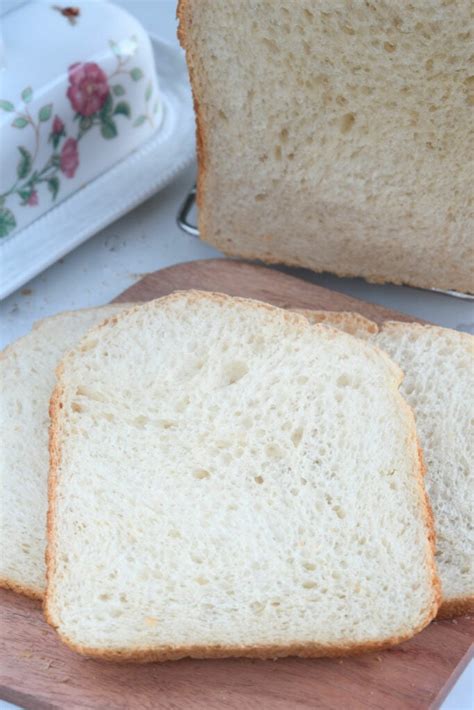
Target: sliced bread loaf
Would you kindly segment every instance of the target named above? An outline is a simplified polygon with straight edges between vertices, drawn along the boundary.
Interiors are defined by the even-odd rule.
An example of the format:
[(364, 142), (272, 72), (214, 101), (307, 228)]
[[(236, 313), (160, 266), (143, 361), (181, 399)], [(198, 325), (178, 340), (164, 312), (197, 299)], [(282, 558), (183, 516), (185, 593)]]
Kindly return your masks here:
[(88, 329), (125, 307), (112, 305), (100, 308), (59, 314), (36, 323), (32, 331), (5, 349), (0, 355), (0, 428), (2, 432), (2, 454), (0, 458), (0, 534), (2, 541), (2, 552), (0, 556), (0, 585), (40, 599), (45, 591), (45, 564), (46, 530), (48, 455), (49, 400), (55, 383), (55, 369), (62, 356), (75, 344)]
[(338, 0), (181, 0), (179, 6), (179, 37), (186, 52), (197, 116), (199, 230), (203, 239), (228, 254), (382, 281), (474, 292), (474, 216), (471, 196), (473, 127), (473, 72), (469, 29), (472, 24), (472, 0), (430, 0), (353, 2)]
[(382, 352), (356, 338), (325, 326), (312, 327), (303, 316), (253, 301), (200, 292), (184, 292), (154, 301), (112, 318), (88, 334), (58, 367), (58, 383), (51, 402), (51, 463), (46, 615), (66, 643), (80, 652), (108, 659), (164, 660), (182, 657), (336, 655), (383, 647), (414, 635), (437, 613), (438, 589), (433, 553), (431, 516), (425, 495), (413, 414), (398, 392), (402, 372)]
[(370, 328), (361, 328), (360, 314), (305, 311), (309, 321), (316, 323), (323, 322), (370, 339), (387, 352), (406, 374), (400, 389), (413, 409), (427, 468), (426, 483), (434, 513), (437, 547), (436, 557), (442, 586), (442, 604), (438, 616), (451, 616), (474, 612), (474, 533), (473, 522), (474, 500), (474, 435), (472, 414), (474, 410), (474, 337), (469, 334), (429, 325), (388, 321), (379, 329), (373, 322)]

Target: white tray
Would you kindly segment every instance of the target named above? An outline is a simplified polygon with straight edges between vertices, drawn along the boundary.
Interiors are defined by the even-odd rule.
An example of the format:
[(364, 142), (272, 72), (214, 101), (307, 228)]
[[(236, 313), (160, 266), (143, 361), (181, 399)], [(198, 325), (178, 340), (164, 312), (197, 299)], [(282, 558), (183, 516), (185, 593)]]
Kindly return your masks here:
[(184, 56), (181, 50), (151, 35), (164, 107), (164, 114), (161, 126), (156, 135), (122, 161), (52, 209), (22, 231), (0, 242), (0, 262), (1, 266), (0, 299), (5, 297), (77, 246), (170, 183), (192, 160), (195, 154), (195, 130), (194, 115)]

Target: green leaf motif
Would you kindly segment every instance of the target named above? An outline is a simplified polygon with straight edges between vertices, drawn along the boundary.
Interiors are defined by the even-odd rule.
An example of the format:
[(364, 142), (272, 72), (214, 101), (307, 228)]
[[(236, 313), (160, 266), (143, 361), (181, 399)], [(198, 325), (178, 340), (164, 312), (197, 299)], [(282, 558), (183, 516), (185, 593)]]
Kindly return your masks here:
[(117, 96), (117, 97), (125, 95), (125, 90), (123, 86), (119, 84), (117, 84), (112, 87), (112, 90), (115, 96)]
[(5, 208), (0, 208), (0, 237), (4, 237), (8, 235), (16, 226), (16, 221), (13, 213), (9, 209)]
[(156, 114), (158, 110), (159, 104), (159, 103), (160, 102), (156, 101), (153, 107), (153, 114)]
[(54, 167), (60, 167), (61, 162), (60, 157), (58, 154), (53, 154), (51, 157), (51, 165)]
[(33, 92), (31, 87), (27, 87), (22, 91), (21, 96), (24, 102), (29, 104), (33, 96)]
[(80, 130), (83, 132), (87, 131), (91, 127), (93, 122), (92, 118), (87, 116), (82, 116), (84, 117), (81, 117), (79, 125), (80, 125)]
[(130, 71), (130, 75), (133, 80), (136, 81), (140, 80), (143, 76), (143, 73), (141, 69), (137, 67), (135, 67)]
[(117, 133), (117, 128), (115, 122), (110, 117), (102, 120), (101, 131), (101, 135), (106, 139), (111, 139), (116, 137), (118, 132)]
[(16, 128), (22, 129), (28, 125), (28, 120), (22, 116), (18, 116), (20, 117), (15, 118), (11, 125)]
[(146, 89), (145, 96), (145, 101), (148, 102), (152, 94), (153, 87), (151, 82), (150, 81)]
[(32, 157), (29, 151), (23, 146), (19, 146), (18, 149), (20, 153), (20, 158), (17, 167), (17, 176), (20, 180), (26, 178), (32, 167)]
[(100, 114), (102, 118), (106, 117), (110, 114), (111, 114), (113, 106), (113, 100), (110, 91), (107, 95), (107, 96), (100, 112)]
[(22, 205), (26, 205), (31, 195), (32, 191), (31, 187), (30, 189), (22, 189), (18, 190), (18, 194), (22, 199)]
[(141, 115), (134, 121), (133, 126), (136, 127), (140, 126), (146, 121), (146, 117), (145, 115)]
[(131, 114), (131, 109), (129, 103), (124, 101), (120, 101), (122, 102), (118, 102), (113, 112), (114, 115), (123, 115), (129, 118), (130, 118)]
[(51, 116), (52, 112), (52, 104), (48, 104), (44, 106), (39, 110), (38, 117), (40, 122), (45, 122), (49, 120)]
[(13, 112), (14, 110), (14, 105), (10, 102), (6, 100), (0, 99), (0, 109), (1, 109), (7, 112)]
[(62, 136), (62, 134), (58, 133), (51, 133), (49, 137), (48, 141), (51, 141), (54, 149), (56, 149), (58, 146), (61, 140)]
[(2, 207), (3, 206), (5, 202), (5, 198), (2, 196), (0, 196), (0, 207)]
[(47, 185), (50, 192), (51, 192), (53, 201), (55, 200), (59, 190), (60, 186), (60, 182), (58, 177), (54, 176), (48, 180)]

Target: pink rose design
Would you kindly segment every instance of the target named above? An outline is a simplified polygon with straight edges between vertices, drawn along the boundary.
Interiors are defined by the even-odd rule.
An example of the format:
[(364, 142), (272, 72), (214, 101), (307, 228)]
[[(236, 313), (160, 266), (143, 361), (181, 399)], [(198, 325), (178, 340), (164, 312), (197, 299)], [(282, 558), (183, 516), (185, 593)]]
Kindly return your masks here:
[(67, 95), (71, 103), (74, 110), (82, 116), (90, 116), (99, 111), (102, 107), (109, 92), (109, 89), (107, 77), (103, 70), (95, 63), (91, 62), (85, 63), (75, 63), (69, 67), (69, 87), (67, 91)]
[(67, 178), (73, 178), (79, 163), (79, 159), (77, 141), (73, 138), (68, 138), (62, 148), (60, 156), (60, 168)]
[(38, 204), (38, 198), (37, 191), (33, 189), (28, 198), (27, 203), (30, 206), (37, 206)]
[(64, 124), (62, 120), (56, 115), (53, 121), (52, 129), (52, 133), (57, 135), (61, 135), (63, 133), (64, 129)]

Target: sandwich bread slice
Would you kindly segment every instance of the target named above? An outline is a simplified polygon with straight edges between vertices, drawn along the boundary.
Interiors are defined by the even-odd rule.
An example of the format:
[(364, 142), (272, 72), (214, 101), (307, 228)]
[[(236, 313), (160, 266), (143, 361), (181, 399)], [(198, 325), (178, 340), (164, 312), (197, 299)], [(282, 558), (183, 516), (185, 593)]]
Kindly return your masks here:
[(405, 639), (422, 629), (437, 612), (439, 594), (434, 562), (432, 520), (423, 485), (422, 466), (412, 413), (399, 393), (401, 372), (384, 353), (363, 341), (324, 325), (313, 327), (303, 316), (257, 302), (217, 294), (189, 291), (174, 294), (109, 318), (105, 324), (90, 331), (62, 361), (51, 405), (51, 468), (49, 488), (47, 618), (67, 644), (79, 652), (106, 659), (149, 660), (240, 655), (257, 657), (338, 655), (385, 647)]
[(124, 309), (123, 305), (111, 305), (104, 307), (64, 313), (39, 321), (29, 333), (6, 348), (0, 355), (0, 428), (2, 432), (2, 454), (0, 458), (0, 535), (2, 542), (2, 552), (0, 556), (0, 585), (36, 598), (42, 598), (45, 590), (45, 570), (47, 487), (49, 460), (48, 448), (49, 402), (55, 383), (55, 369), (62, 356), (75, 345), (88, 329), (108, 317)]
[(474, 531), (473, 524), (474, 498), (474, 434), (472, 414), (474, 410), (474, 337), (470, 334), (430, 325), (399, 322), (386, 322), (381, 328), (368, 320), (364, 326), (359, 314), (322, 311), (301, 311), (314, 323), (322, 322), (369, 339), (386, 352), (404, 371), (401, 392), (413, 409), (427, 469), (425, 481), (433, 509), (436, 534), (436, 557), (442, 588), (442, 602), (438, 617), (450, 617), (474, 612)]

